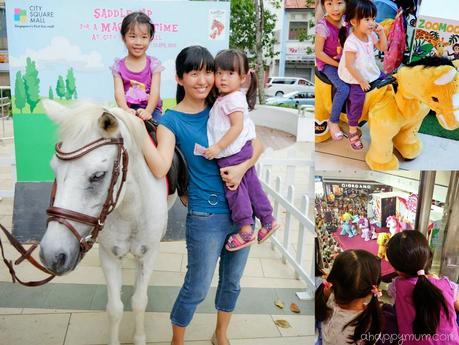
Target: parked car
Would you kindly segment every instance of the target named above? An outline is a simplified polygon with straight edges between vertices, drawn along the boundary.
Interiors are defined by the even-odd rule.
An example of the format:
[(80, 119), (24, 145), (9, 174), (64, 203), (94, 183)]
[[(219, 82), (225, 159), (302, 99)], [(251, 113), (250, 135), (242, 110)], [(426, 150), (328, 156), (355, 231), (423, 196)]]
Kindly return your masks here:
[(291, 92), (295, 91), (306, 92), (314, 93), (314, 84), (308, 80), (303, 78), (287, 77), (270, 77), (268, 79), (267, 86), (265, 92), (268, 97), (278, 96), (279, 97)]
[(272, 97), (267, 99), (266, 102), (267, 105), (285, 105), (292, 106), (296, 108), (300, 105), (310, 105), (314, 106), (315, 104), (314, 93), (308, 92), (303, 92), (296, 91), (285, 94), (283, 97)]

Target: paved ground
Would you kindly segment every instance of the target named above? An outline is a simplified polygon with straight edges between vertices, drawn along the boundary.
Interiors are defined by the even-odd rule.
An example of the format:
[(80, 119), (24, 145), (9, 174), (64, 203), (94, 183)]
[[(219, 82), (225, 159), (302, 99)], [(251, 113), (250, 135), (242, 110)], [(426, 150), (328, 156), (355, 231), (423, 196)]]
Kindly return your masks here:
[[(48, 345), (106, 344), (107, 324), (105, 312), (106, 295), (103, 275), (100, 266), (96, 247), (84, 259), (75, 271), (63, 277), (56, 278), (52, 283), (40, 288), (25, 288), (12, 283), (4, 265), (0, 263), (0, 343), (10, 345), (29, 343)], [(230, 327), (229, 336), (233, 345), (308, 345), (313, 343), (314, 322), (312, 301), (299, 301), (294, 292), (305, 290), (305, 282), (295, 279), (293, 270), (289, 265), (283, 264), (279, 253), (271, 249), (270, 243), (253, 246), (242, 281), (242, 292)], [(169, 312), (186, 271), (186, 249), (183, 241), (161, 243), (161, 249), (151, 281), (149, 291), (150, 301), (146, 318), (147, 341), (151, 344), (169, 344), (171, 334)], [(265, 153), (266, 157), (274, 159), (287, 158), (298, 159), (311, 159), (314, 144), (294, 143), (294, 137), (286, 133), (279, 133), (266, 128), (256, 128), (265, 145), (273, 148)], [(209, 345), (215, 319), (213, 299), (216, 283), (216, 275), (209, 295), (199, 308), (187, 332), (187, 344), (200, 345)], [(295, 184), (295, 204), (299, 204), (302, 195), (312, 193), (309, 168), (300, 166), (286, 177), (286, 167), (273, 165), (270, 169), (273, 177), (281, 176), (283, 181), (290, 180)], [(134, 273), (134, 263), (132, 258), (126, 258), (123, 263), (123, 296), (128, 311)], [(5, 197), (0, 202), (0, 222), (10, 230), (12, 226), (13, 198)], [(127, 345), (131, 341), (133, 326), (132, 312), (127, 311), (122, 322), (121, 341)], [(12, 190), (14, 178), (12, 168), (0, 166), (0, 190)], [(307, 234), (305, 243), (306, 257), (303, 264), (307, 272), (312, 270), (313, 247), (312, 236)], [(0, 162), (14, 153), (11, 142), (0, 142)], [(41, 279), (40, 275), (29, 266), (25, 265), (18, 270), (28, 280)], [(297, 225), (292, 224), (292, 233), (289, 244), (293, 252), (296, 247)], [(284, 329), (273, 324), (276, 319), (286, 319), (292, 327)], [(292, 302), (297, 303), (301, 310), (301, 314), (293, 314), (287, 308)], [(285, 303), (287, 310), (281, 310), (274, 306), (274, 301), (280, 297)], [(5, 254), (14, 260), (17, 256), (8, 245)], [(285, 212), (279, 209), (280, 222), (285, 222)], [(11, 121), (7, 121), (7, 130), (12, 133)], [(283, 238), (283, 232), (279, 231), (278, 237)]]

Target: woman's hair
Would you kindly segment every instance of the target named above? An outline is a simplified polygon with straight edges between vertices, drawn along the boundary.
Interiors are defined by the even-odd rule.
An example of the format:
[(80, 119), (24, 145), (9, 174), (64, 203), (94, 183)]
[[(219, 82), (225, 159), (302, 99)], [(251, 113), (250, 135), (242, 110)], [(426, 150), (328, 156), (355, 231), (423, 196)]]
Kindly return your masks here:
[[(343, 330), (349, 326), (355, 327), (354, 334), (348, 338), (349, 343), (357, 342), (362, 339), (362, 334), (367, 334), (376, 335), (382, 330), (382, 314), (378, 299), (378, 297), (373, 294), (372, 290), (379, 285), (380, 281), (381, 266), (379, 258), (364, 250), (348, 250), (339, 254), (336, 258), (327, 280), (331, 284), (331, 290), (338, 305), (345, 305), (350, 303), (357, 299), (365, 297), (372, 293), (371, 299), (362, 313), (361, 313), (343, 327)], [(315, 316), (318, 321), (323, 321), (329, 319), (332, 313), (332, 309), (327, 306), (327, 297), (324, 292), (324, 283), (317, 290), (315, 296)], [(365, 344), (373, 344), (373, 342), (366, 340)], [(368, 340), (373, 337), (367, 337)]]
[(247, 101), (249, 110), (253, 110), (256, 102), (257, 79), (254, 71), (249, 70), (249, 65), (247, 57), (242, 51), (233, 49), (227, 49), (221, 51), (216, 55), (215, 59), (215, 63), (216, 69), (221, 69), (225, 71), (230, 71), (237, 72), (241, 76), (247, 75), (250, 79), (250, 84), (246, 94)]
[(448, 318), (449, 316), (448, 308), (442, 292), (427, 279), (426, 275), (419, 275), (416, 273), (420, 270), (428, 271), (431, 265), (432, 259), (432, 253), (428, 245), (427, 239), (420, 232), (413, 230), (406, 230), (392, 236), (387, 245), (387, 257), (392, 266), (398, 271), (403, 273), (409, 277), (418, 277), (416, 284), (413, 291), (413, 304), (415, 308), (416, 314), (413, 324), (413, 334), (417, 335), (426, 334), (435, 334), (440, 318), (440, 313), (442, 306)]
[(123, 19), (120, 32), (123, 38), (124, 38), (127, 33), (137, 25), (145, 24), (148, 28), (150, 36), (150, 41), (154, 39), (155, 28), (149, 17), (145, 13), (141, 12), (132, 12)]
[(342, 47), (343, 46), (348, 34), (349, 25), (351, 20), (356, 20), (358, 24), (362, 19), (367, 18), (372, 18), (376, 17), (377, 9), (375, 5), (372, 0), (348, 0), (347, 5), (346, 3), (345, 19), (348, 25), (340, 28), (339, 35), (339, 39)]
[[(184, 74), (193, 71), (200, 71), (204, 69), (207, 71), (215, 72), (215, 60), (209, 51), (204, 47), (196, 45), (197, 46), (190, 46), (185, 48), (178, 54), (175, 62), (176, 74), (179, 79), (183, 79)], [(177, 84), (176, 99), (177, 104), (185, 98), (185, 91), (182, 85)], [(215, 89), (213, 88), (206, 99), (206, 103), (208, 106), (212, 106), (215, 100)]]

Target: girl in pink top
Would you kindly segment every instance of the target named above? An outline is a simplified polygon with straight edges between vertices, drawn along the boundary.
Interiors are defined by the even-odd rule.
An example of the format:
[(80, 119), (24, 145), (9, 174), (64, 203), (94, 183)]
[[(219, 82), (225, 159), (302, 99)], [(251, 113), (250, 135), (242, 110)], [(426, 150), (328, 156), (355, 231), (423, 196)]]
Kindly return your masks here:
[(399, 339), (403, 341), (403, 345), (459, 345), (459, 332), (456, 317), (455, 306), (459, 307), (459, 302), (457, 294), (457, 285), (451, 282), (445, 277), (439, 278), (427, 273), (431, 263), (432, 254), (426, 239), (420, 232), (413, 230), (406, 230), (393, 236), (388, 242), (387, 257), (392, 266), (397, 270), (399, 277), (394, 280), (390, 289), (391, 294), (395, 299), (395, 307), (399, 332)]
[(125, 58), (117, 59), (111, 69), (114, 77), (115, 99), (118, 106), (131, 113), (138, 116), (144, 120), (154, 119), (159, 121), (162, 111), (162, 102), (160, 98), (160, 74), (163, 68), (159, 60), (146, 54), (146, 52), (154, 36), (154, 26), (147, 15), (141, 12), (133, 12), (124, 18), (121, 27), (121, 33), (123, 41), (127, 47), (128, 54)]

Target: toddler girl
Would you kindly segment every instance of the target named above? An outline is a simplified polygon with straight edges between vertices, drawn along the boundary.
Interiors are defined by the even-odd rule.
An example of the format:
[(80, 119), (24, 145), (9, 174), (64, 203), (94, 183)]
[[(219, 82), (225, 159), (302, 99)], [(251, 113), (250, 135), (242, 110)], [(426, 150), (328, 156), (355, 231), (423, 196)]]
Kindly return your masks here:
[[(219, 92), (219, 96), (210, 111), (207, 130), (208, 136), (209, 148), (203, 152), (207, 159), (218, 158), (217, 163), (220, 168), (236, 165), (245, 161), (253, 155), (251, 141), (255, 136), (255, 125), (249, 117), (249, 110), (253, 109), (255, 104), (257, 83), (255, 74), (249, 71), (248, 60), (245, 54), (237, 50), (229, 49), (218, 53), (215, 59), (216, 70), (215, 77), (215, 84)], [(251, 245), (258, 239), (258, 243), (262, 243), (279, 227), (272, 215), (272, 208), (268, 199), (264, 192), (256, 174), (255, 167), (251, 167), (245, 174), (240, 184), (236, 190), (225, 187), (225, 193), (232, 215), (232, 219), (239, 227), (239, 233), (230, 236), (225, 247), (229, 251), (235, 251)], [(259, 218), (262, 225), (256, 239), (253, 228), (253, 213)], [(248, 90), (241, 90), (245, 84), (249, 84)]]
[(378, 288), (380, 281), (381, 264), (378, 258), (369, 252), (362, 250), (348, 250), (339, 254), (334, 261), (333, 266), (327, 278), (317, 290), (315, 298), (315, 312), (316, 320), (322, 322), (321, 329), (323, 345), (346, 345), (350, 344), (365, 345), (374, 344), (382, 327), (382, 314), (378, 298), (382, 295)]
[(338, 70), (338, 75), (342, 80), (350, 85), (349, 96), (347, 106), (347, 114), (349, 126), (349, 142), (353, 150), (362, 150), (363, 146), (361, 142), (357, 128), (359, 119), (361, 115), (365, 99), (365, 91), (370, 90), (370, 83), (384, 78), (384, 73), (383, 75), (376, 64), (374, 52), (374, 47), (378, 48), (382, 52), (387, 48), (387, 42), (383, 27), (375, 22), (375, 18), (377, 11), (376, 7), (371, 0), (352, 0), (348, 2), (346, 10), (346, 20), (352, 27), (352, 31), (345, 41), (343, 49), (343, 55), (339, 63)]
[(121, 59), (116, 59), (114, 64), (111, 69), (113, 74), (115, 93), (115, 99), (118, 106), (145, 120), (153, 119), (159, 121), (162, 111), (162, 102), (160, 98), (160, 74), (163, 68), (159, 60), (146, 54), (146, 52), (154, 36), (154, 26), (147, 15), (141, 12), (133, 12), (123, 19), (121, 27), (121, 34), (129, 55)]

